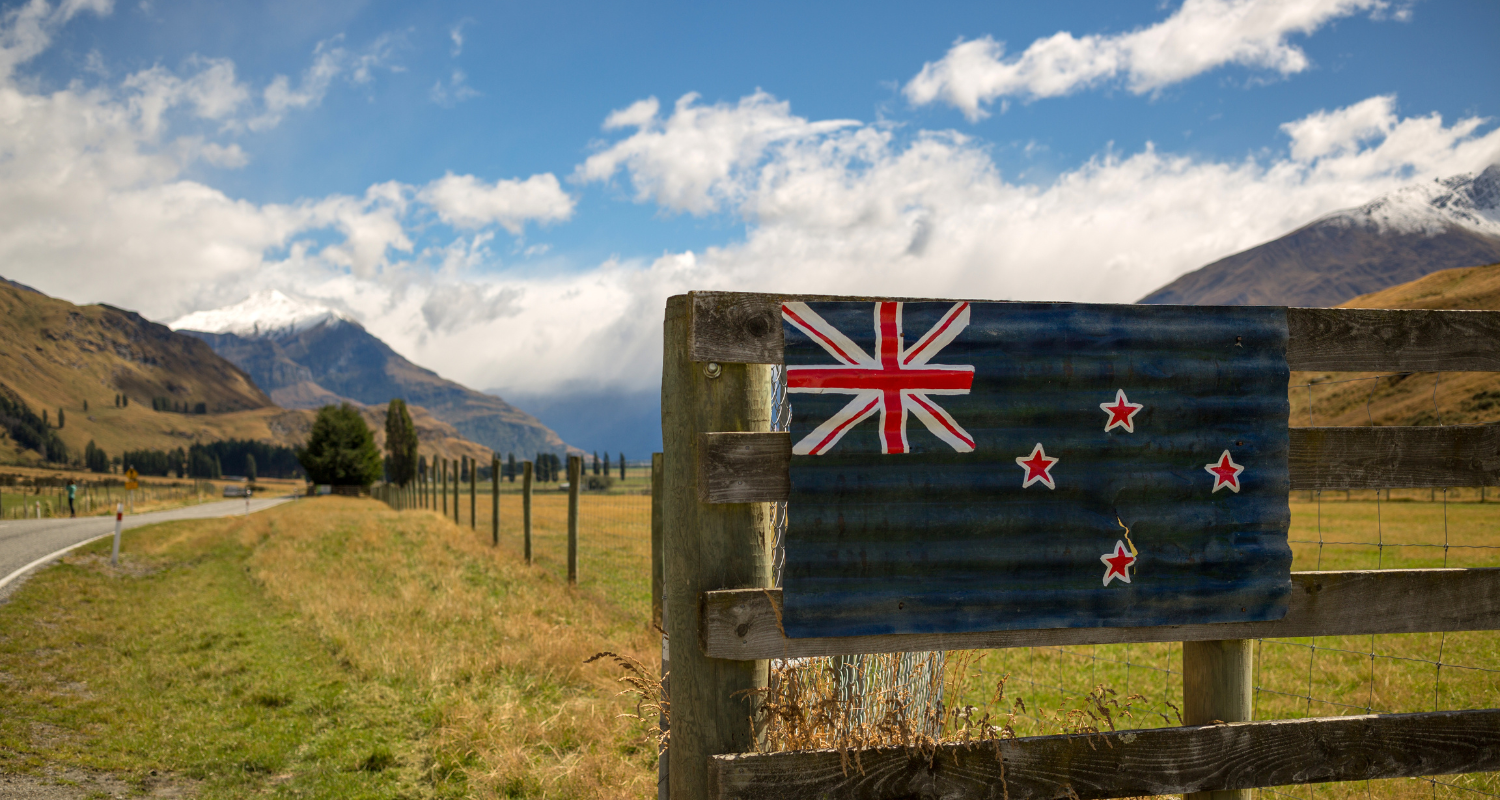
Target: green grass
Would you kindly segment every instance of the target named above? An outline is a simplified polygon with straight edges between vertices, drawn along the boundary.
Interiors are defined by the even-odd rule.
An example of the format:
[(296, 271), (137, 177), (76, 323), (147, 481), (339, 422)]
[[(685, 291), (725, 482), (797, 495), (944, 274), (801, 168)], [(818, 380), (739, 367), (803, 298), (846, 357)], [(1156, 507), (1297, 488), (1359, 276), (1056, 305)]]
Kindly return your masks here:
[(243, 566), (250, 549), (227, 537), (207, 542), (192, 536), (165, 543), (198, 523), (177, 523), (150, 530), (152, 556), (127, 556), (123, 570), (112, 570), (97, 550), (47, 571), (0, 610), (0, 707), (0, 769), (27, 770), (58, 762), (123, 774), (139, 781), (160, 767), (203, 782), (203, 797), (240, 797), (255, 793), (319, 797), (394, 797), (414, 792), (425, 778), (424, 795), (462, 796), (463, 783), (391, 767), (399, 760), (420, 766), (427, 758), (417, 745), (438, 713), (431, 699), (407, 686), (354, 673), (296, 614), (267, 598)]
[(425, 512), (394, 513), (371, 501), (324, 498), (285, 506), (245, 518), (175, 523), (140, 529), (128, 536), (121, 570), (108, 567), (106, 544), (90, 547), (32, 578), (0, 613), (0, 772), (36, 772), (60, 764), (113, 773), (144, 787), (155, 770), (194, 781), (201, 797), (637, 797), (654, 792), (654, 751), (621, 713), (629, 710), (609, 669), (582, 664), (591, 653), (608, 648), (649, 660), (652, 640), (642, 621), (595, 590), (567, 588), (544, 568), (526, 568), (444, 520)]

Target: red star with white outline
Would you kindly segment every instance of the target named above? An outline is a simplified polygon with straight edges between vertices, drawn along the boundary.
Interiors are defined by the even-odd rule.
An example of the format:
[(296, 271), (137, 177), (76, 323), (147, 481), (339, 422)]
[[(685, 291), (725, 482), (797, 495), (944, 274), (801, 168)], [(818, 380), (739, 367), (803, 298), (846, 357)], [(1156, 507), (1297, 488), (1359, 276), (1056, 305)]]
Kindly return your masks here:
[(1026, 470), (1026, 474), (1023, 480), (1023, 488), (1027, 488), (1034, 483), (1040, 482), (1050, 489), (1055, 489), (1054, 479), (1050, 474), (1050, 470), (1060, 459), (1046, 456), (1041, 443), (1037, 443), (1029, 456), (1015, 458), (1016, 463)]
[(1244, 471), (1245, 467), (1236, 463), (1232, 460), (1229, 450), (1224, 450), (1218, 462), (1205, 465), (1205, 470), (1214, 476), (1215, 480), (1212, 492), (1216, 492), (1222, 488), (1228, 488), (1233, 492), (1238, 493), (1240, 489), (1239, 475)]
[(1123, 427), (1127, 433), (1133, 433), (1133, 416), (1144, 408), (1143, 404), (1132, 403), (1128, 401), (1123, 389), (1118, 389), (1114, 403), (1101, 403), (1099, 407), (1110, 415), (1104, 429), (1105, 433), (1117, 427)]
[(1100, 560), (1106, 565), (1106, 571), (1103, 577), (1103, 585), (1108, 586), (1113, 579), (1118, 578), (1127, 584), (1131, 583), (1128, 568), (1136, 562), (1137, 558), (1128, 551), (1123, 541), (1117, 541), (1114, 551), (1100, 556)]

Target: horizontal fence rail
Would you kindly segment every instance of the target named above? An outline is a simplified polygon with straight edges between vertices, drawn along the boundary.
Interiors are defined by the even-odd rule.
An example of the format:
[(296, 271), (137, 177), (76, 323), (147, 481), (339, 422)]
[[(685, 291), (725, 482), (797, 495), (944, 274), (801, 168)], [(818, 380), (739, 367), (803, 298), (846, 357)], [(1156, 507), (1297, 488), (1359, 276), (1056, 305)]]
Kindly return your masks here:
[(722, 800), (768, 800), (795, 797), (859, 800), (934, 797), (950, 800), (1061, 800), (1173, 794), (1328, 782), (1452, 774), (1500, 769), (1500, 709), (1268, 721), (1041, 737), (938, 745), (927, 751), (900, 748), (723, 755), (710, 758), (710, 796)]
[[(1374, 427), (1294, 428), (1289, 431), (1289, 469), (1291, 490), (1479, 487), (1500, 485), (1500, 426), (1398, 427)], [(710, 503), (785, 502), (790, 492), (789, 470), (793, 446), (788, 432), (703, 434), (699, 463), (699, 500)]]
[(786, 638), (781, 629), (781, 589), (743, 589), (704, 592), (701, 599), (700, 638), (704, 653), (711, 658), (745, 660), (945, 650), (993, 649), (1022, 647), (1403, 633), (1430, 633), (1500, 628), (1500, 568), (1294, 572), (1286, 617), (1272, 621), (1143, 627), (1064, 628), (949, 634), (898, 634), (839, 637)]
[[(1500, 312), (1478, 311), (1287, 308), (1289, 336), (1287, 360), (1291, 370), (1367, 372), (1372, 371), (1500, 371)], [(690, 343), (692, 360), (728, 363), (782, 364), (784, 344), (780, 304), (790, 301), (924, 300), (920, 298), (866, 298), (839, 296), (786, 295), (697, 291), (691, 295), (693, 307)]]

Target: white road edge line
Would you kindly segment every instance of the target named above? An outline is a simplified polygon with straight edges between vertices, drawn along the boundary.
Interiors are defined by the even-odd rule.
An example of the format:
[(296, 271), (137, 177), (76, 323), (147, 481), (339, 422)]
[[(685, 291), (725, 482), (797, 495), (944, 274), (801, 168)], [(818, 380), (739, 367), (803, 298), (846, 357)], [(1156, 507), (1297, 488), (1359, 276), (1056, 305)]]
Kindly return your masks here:
[[(61, 549), (35, 560), (11, 573), (0, 580), (0, 590), (19, 578), (31, 570), (61, 557), (71, 551), (113, 535), (113, 527), (105, 533)], [(181, 521), (179, 520), (162, 520), (166, 521)], [(226, 514), (222, 516), (230, 516), (233, 514)], [(213, 519), (218, 517), (209, 517)]]
[(18, 569), (0, 580), (0, 590), (2, 590), (9, 584), (33, 569), (59, 558), (73, 550), (113, 535), (113, 527), (105, 533), (61, 549), (40, 558)]

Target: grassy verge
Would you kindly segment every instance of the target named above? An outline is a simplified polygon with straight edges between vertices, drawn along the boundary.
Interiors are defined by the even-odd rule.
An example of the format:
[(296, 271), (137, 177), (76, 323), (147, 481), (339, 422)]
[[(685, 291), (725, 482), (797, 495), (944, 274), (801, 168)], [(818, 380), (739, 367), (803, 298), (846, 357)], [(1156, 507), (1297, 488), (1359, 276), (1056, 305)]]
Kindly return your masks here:
[(414, 797), (637, 797), (654, 793), (654, 749), (642, 744), (611, 670), (581, 663), (596, 650), (611, 649), (651, 662), (654, 642), (639, 615), (595, 590), (567, 588), (546, 568), (528, 568), (431, 512), (396, 513), (375, 502), (321, 497), (244, 518), (176, 523), (138, 530), (127, 538), (126, 559), (115, 571), (93, 546), (35, 577), (0, 614), (0, 771), (34, 771), (59, 762), (124, 775), (142, 785), (154, 769), (199, 779), (201, 796)]

